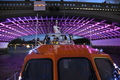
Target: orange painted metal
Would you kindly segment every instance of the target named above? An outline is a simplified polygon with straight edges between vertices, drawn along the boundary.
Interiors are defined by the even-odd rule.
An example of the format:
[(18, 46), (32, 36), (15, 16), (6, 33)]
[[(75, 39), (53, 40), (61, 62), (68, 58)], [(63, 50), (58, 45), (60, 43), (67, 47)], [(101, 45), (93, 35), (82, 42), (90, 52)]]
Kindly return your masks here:
[[(112, 62), (112, 60), (109, 55), (102, 52), (97, 51), (97, 50), (90, 47), (86, 45), (42, 45), (35, 50), (39, 51), (36, 53), (34, 53), (34, 51), (27, 55), (24, 61), (24, 62), (21, 73), (22, 73), (26, 63), (31, 59), (45, 58), (49, 58), (53, 60), (53, 72), (54, 70), (53, 74), (53, 78), (55, 78), (52, 80), (58, 80), (58, 74), (57, 63), (60, 58), (69, 57), (84, 57), (90, 60), (94, 69), (96, 73), (97, 80), (101, 80), (101, 79), (98, 72), (97, 68), (94, 61), (95, 58), (100, 58), (98, 57), (106, 58), (110, 59)], [(22, 74), (21, 75), (22, 77)]]

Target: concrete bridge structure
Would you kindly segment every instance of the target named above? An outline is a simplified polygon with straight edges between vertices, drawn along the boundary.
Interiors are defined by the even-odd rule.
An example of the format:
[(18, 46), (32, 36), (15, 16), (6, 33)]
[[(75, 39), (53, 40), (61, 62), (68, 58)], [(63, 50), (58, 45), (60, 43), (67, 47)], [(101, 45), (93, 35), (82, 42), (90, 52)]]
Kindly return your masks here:
[[(63, 33), (75, 35), (84, 37), (88, 39), (91, 39), (93, 46), (115, 46), (119, 47), (120, 45), (120, 4), (100, 3), (94, 3), (78, 2), (74, 2), (54, 1), (46, 1), (45, 4), (45, 10), (39, 11), (35, 11), (35, 6), (34, 1), (0, 1), (0, 48), (7, 48), (7, 46), (11, 40), (24, 36), (27, 36), (36, 34), (36, 23), (38, 20), (38, 30), (37, 34), (45, 34), (49, 32), (53, 32), (53, 31), (52, 27), (55, 25), (55, 21), (58, 20), (58, 25)], [(42, 5), (38, 5), (39, 8)], [(36, 16), (38, 13), (38, 17)]]

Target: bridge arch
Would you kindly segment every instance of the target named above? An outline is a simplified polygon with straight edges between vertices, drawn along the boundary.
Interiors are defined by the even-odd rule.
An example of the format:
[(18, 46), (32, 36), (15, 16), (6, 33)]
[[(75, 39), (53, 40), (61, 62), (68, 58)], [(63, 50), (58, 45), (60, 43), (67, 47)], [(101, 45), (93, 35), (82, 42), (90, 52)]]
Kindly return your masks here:
[(57, 25), (59, 26), (62, 33), (70, 34), (79, 36), (84, 37), (93, 41), (93, 43), (96, 43), (96, 39), (98, 43), (98, 41), (102, 40), (105, 42), (107, 42), (103, 40), (113, 39), (116, 39), (117, 37), (117, 41), (120, 37), (120, 27), (119, 23), (115, 22), (110, 22), (106, 20), (102, 20), (95, 18), (86, 17), (68, 16), (38, 16), (38, 18), (35, 16), (26, 16), (22, 17), (18, 17), (6, 18), (7, 19), (3, 22), (0, 22), (0, 33), (1, 31), (0, 38), (0, 44), (4, 44), (2, 42), (6, 43), (9, 42), (14, 39), (24, 36), (32, 35), (36, 34), (36, 25), (38, 21), (37, 32), (37, 34), (40, 34), (53, 33), (53, 26), (55, 25), (55, 21), (58, 20), (58, 24)]

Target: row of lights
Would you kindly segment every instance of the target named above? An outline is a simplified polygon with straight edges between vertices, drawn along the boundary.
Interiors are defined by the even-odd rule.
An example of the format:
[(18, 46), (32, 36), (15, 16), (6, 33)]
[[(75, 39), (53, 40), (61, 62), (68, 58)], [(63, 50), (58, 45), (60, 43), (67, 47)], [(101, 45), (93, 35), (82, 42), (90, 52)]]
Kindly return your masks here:
[(21, 26), (13, 21), (12, 21), (14, 24), (15, 25), (25, 31), (27, 32), (25, 33), (28, 33), (32, 35), (31, 31), (26, 30), (25, 27), (27, 26), (22, 26), (21, 24)]
[[(22, 36), (18, 34), (15, 34), (11, 32), (5, 30), (1, 30), (1, 32), (9, 34), (13, 36)], [(2, 35), (1, 34), (1, 36), (2, 36)]]
[(74, 9), (81, 10), (94, 10), (107, 11), (120, 11), (120, 9), (103, 9), (91, 8), (62, 8), (65, 9), (72, 9), (76, 10)]
[[(5, 33), (10, 34), (16, 36), (20, 36), (22, 35), (14, 34), (13, 33), (6, 31), (8, 30), (1, 30), (0, 28), (0, 31)], [(11, 30), (15, 30), (12, 28), (7, 26), (2, 23), (0, 23), (0, 25), (4, 26), (9, 29)]]
[[(63, 9), (67, 9), (80, 10), (93, 10), (106, 11), (120, 11), (120, 9), (102, 9), (90, 8), (69, 8), (65, 7), (67, 8), (61, 8)], [(15, 7), (14, 8), (12, 7), (8, 7), (4, 8), (1, 8), (3, 11), (4, 9), (9, 10), (14, 9), (12, 10), (16, 9), (20, 9), (18, 10), (23, 9), (30, 9), (30, 10), (34, 8), (30, 7), (17, 7), (19, 8)]]
[[(11, 22), (18, 27), (25, 31), (25, 33), (28, 33), (32, 35), (33, 34), (32, 31), (31, 31), (27, 28), (25, 28), (26, 26), (29, 27), (29, 25), (26, 25), (26, 24), (22, 18), (21, 20), (20, 16), (18, 19), (20, 20), (17, 20), (15, 18), (11, 18), (15, 21), (10, 20), (12, 19), (6, 19), (10, 22)], [(23, 25), (18, 24), (19, 22), (20, 21), (24, 22), (23, 23)], [(30, 26), (34, 26), (36, 25), (32, 25)], [(26, 19), (25, 16), (24, 18)], [(17, 22), (18, 22), (18, 23), (14, 23)]]
[[(64, 2), (63, 6), (77, 6), (82, 7), (80, 6), (85, 7), (96, 7), (109, 8), (120, 8), (118, 6), (108, 5), (110, 6), (106, 5), (105, 7), (105, 5), (101, 6), (103, 5), (93, 5), (89, 4), (91, 5), (83, 4), (73, 4), (69, 3), (71, 4), (67, 3), (65, 4)], [(0, 6), (30, 6), (34, 4), (31, 3), (0, 3)], [(63, 4), (57, 3), (46, 3), (46, 5), (51, 6), (61, 6)]]
[[(92, 34), (92, 37), (94, 35), (98, 35), (100, 33), (94, 33), (96, 34)], [(35, 29), (31, 28), (32, 31), (35, 31), (33, 30)], [(89, 38), (89, 35), (86, 35), (86, 38), (88, 36)], [(107, 31), (102, 31), (105, 33)], [(103, 35), (102, 37), (104, 37)], [(44, 31), (43, 32), (44, 34)], [(102, 32), (101, 31), (101, 33), (102, 33)], [(96, 38), (97, 38), (97, 37), (96, 36)]]
[(0, 6), (23, 6), (27, 5), (31, 6), (33, 4), (31, 3), (0, 3)]
[[(107, 6), (103, 5), (104, 6), (100, 5), (93, 5), (89, 4), (91, 5), (83, 4), (72, 4), (66, 3), (68, 4), (63, 4), (63, 6), (77, 6), (82, 7), (80, 6), (85, 7), (100, 7), (104, 8), (102, 7), (107, 8), (118, 8), (120, 7), (116, 6), (108, 5), (110, 6), (106, 5)], [(53, 4), (48, 3), (48, 4), (45, 5), (52, 6), (62, 6), (62, 4), (58, 3), (51, 3)]]
[[(3, 32), (7, 33), (6, 35), (3, 35), (4, 37), (15, 38), (15, 37), (13, 37), (13, 35), (16, 36), (16, 37), (19, 36), (20, 37), (21, 35), (27, 35), (26, 33), (21, 32), (20, 30), (10, 27), (9, 25), (5, 25), (6, 24), (0, 23), (3, 26), (9, 29), (10, 29), (9, 31), (6, 31), (6, 30), (1, 30)], [(11, 33), (10, 30), (14, 31), (14, 33)], [(7, 36), (7, 34), (10, 34), (11, 36)], [(19, 34), (16, 34), (16, 32), (19, 33)], [(22, 34), (20, 35), (20, 34)]]
[(76, 26), (78, 27), (73, 30), (71, 30), (71, 35), (74, 31), (75, 33), (74, 34), (78, 32), (79, 31), (75, 32), (75, 31), (79, 29), (80, 28), (81, 28), (85, 25), (92, 21), (93, 20), (95, 19), (93, 17), (90, 21), (86, 20), (82, 20), (82, 19), (79, 21), (86, 21), (88, 22), (81, 24), (83, 25), (78, 25)]
[[(92, 33), (91, 36), (95, 36), (93, 35), (98, 35), (104, 38), (106, 37), (106, 38), (111, 36), (115, 36), (113, 37), (117, 36), (117, 34), (113, 32), (117, 30), (109, 29), (108, 31), (108, 28), (103, 30), (101, 28), (101, 32)], [(86, 37), (89, 37), (91, 35), (88, 35), (90, 34), (86, 35)], [(94, 31), (93, 29), (92, 32)], [(97, 30), (98, 30), (98, 29), (97, 28)], [(103, 34), (104, 34), (104, 35), (103, 36)]]
[[(114, 35), (113, 36), (116, 36), (117, 34), (112, 31), (116, 31), (116, 30), (120, 29), (120, 28), (110, 29), (108, 30), (108, 28), (107, 27), (111, 25), (108, 25), (104, 27), (98, 28), (99, 29), (91, 30), (91, 31), (89, 30), (89, 31), (86, 31), (87, 29), (90, 29), (88, 27), (86, 29), (81, 30), (74, 33), (74, 35), (79, 33), (81, 35), (85, 36), (85, 37), (89, 37), (90, 35), (89, 35), (90, 32), (92, 33), (92, 36), (94, 36), (94, 35), (99, 35), (103, 37), (106, 37), (105, 35), (103, 36), (103, 35), (101, 35), (102, 33), (106, 33), (107, 35), (108, 33), (112, 32)], [(96, 33), (92, 33), (93, 32), (97, 31), (96, 31), (101, 29), (102, 30), (102, 32), (96, 32)], [(102, 30), (103, 28), (106, 28), (105, 31)], [(85, 33), (82, 32), (85, 31)], [(109, 35), (107, 37), (109, 37)], [(75, 31), (72, 29), (72, 30)], [(98, 25), (98, 24), (97, 24)], [(93, 26), (92, 26), (93, 27)], [(86, 35), (86, 36), (85, 35)], [(96, 38), (97, 38), (97, 37)]]
[(23, 9), (30, 9), (30, 10), (34, 8), (32, 7), (4, 7), (0, 8), (0, 9), (5, 10), (3, 9), (9, 10), (14, 9), (12, 10), (16, 9), (20, 9), (18, 10)]
[[(18, 18), (10, 18), (11, 19), (11, 21), (17, 22), (20, 23), (21, 20), (23, 23), (24, 21), (28, 21), (29, 24), (29, 21), (33, 21), (32, 23), (36, 23), (36, 22), (34, 22), (34, 20), (37, 20), (36, 17), (22, 17), (22, 18), (21, 17), (18, 17)], [(51, 18), (48, 18), (48, 17), (44, 18), (41, 16), (40, 18), (37, 19), (43, 21), (44, 20), (48, 21), (48, 20), (56, 20), (56, 18), (53, 18), (51, 17)], [(27, 25), (27, 26), (35, 26), (35, 24)], [(58, 20), (61, 20), (60, 18), (57, 18)], [(10, 21), (9, 18), (8, 21)], [(68, 19), (69, 21), (70, 19)], [(40, 24), (38, 24), (39, 26)], [(65, 19), (62, 19), (65, 20)], [(39, 22), (39, 23), (41, 23)], [(75, 20), (75, 19), (74, 19)], [(52, 25), (52, 24), (51, 25)]]
[[(106, 28), (104, 31), (99, 33), (99, 32), (96, 32), (96, 33), (92, 34), (93, 37), (94, 35), (99, 35), (103, 33), (106, 33), (106, 36), (108, 32), (116, 31), (117, 30), (120, 29), (120, 28), (117, 27), (115, 27), (115, 29), (113, 30), (110, 29), (110, 30), (107, 30), (107, 27), (111, 25), (107, 25), (100, 28), (100, 27), (94, 30), (92, 28), (91, 33), (92, 33), (96, 31), (100, 30), (100, 29), (103, 30), (103, 28)], [(90, 31), (87, 32), (86, 30), (88, 30), (90, 28), (90, 26), (85, 29), (82, 29), (81, 31), (79, 31), (79, 33), (75, 33), (76, 34), (86, 35), (86, 37), (89, 37), (90, 35), (89, 35)], [(33, 20), (33, 18), (30, 17), (30, 18), (25, 17), (25, 19), (23, 19), (19, 17), (19, 18), (17, 18), (18, 20), (16, 20), (15, 18), (12, 18), (13, 20), (10, 19), (8, 19), (9, 22), (13, 21), (13, 22), (15, 22), (15, 21), (21, 21), (24, 22), (24, 20), (26, 20), (27, 19), (28, 21), (32, 19)], [(45, 28), (42, 28), (41, 26), (39, 30), (39, 33), (45, 33), (46, 31), (45, 31)], [(30, 28), (31, 30), (30, 30), (32, 34), (35, 34), (36, 32), (35, 32), (35, 27), (32, 27)], [(72, 30), (71, 32), (76, 30), (72, 30), (73, 28), (71, 27), (71, 28), (68, 28), (68, 27), (65, 28), (66, 29), (66, 33), (68, 30)], [(6, 26), (6, 28), (10, 28), (11, 30), (13, 30), (17, 32), (18, 32), (10, 27)], [(96, 23), (95, 26), (100, 24), (101, 22), (104, 22), (102, 21), (100, 22), (100, 23)], [(24, 28), (25, 26), (19, 26), (21, 29)], [(38, 19), (44, 20), (44, 18), (41, 17), (41, 18)], [(4, 24), (1, 23), (2, 26), (5, 26)], [(82, 33), (83, 31), (86, 31), (86, 33)], [(88, 19), (87, 22), (83, 24), (87, 24), (88, 21)], [(17, 23), (12, 23), (17, 25)], [(89, 20), (89, 22), (93, 20)], [(77, 26), (73, 24), (73, 26)], [(86, 25), (83, 25), (81, 27), (82, 27)], [(24, 35), (22, 33), (19, 34)], [(94, 27), (93, 25), (92, 27)], [(5, 30), (3, 32), (6, 31)], [(36, 18), (35, 18), (36, 21)], [(14, 21), (13, 21), (14, 20)], [(82, 20), (83, 21), (83, 20)], [(79, 25), (78, 25), (79, 26)], [(78, 27), (79, 28), (79, 27)], [(29, 29), (28, 29), (29, 30)], [(32, 33), (33, 32), (33, 33)], [(82, 34), (81, 34), (82, 33)], [(27, 34), (28, 35), (28, 34)], [(97, 37), (96, 38), (97, 38)]]

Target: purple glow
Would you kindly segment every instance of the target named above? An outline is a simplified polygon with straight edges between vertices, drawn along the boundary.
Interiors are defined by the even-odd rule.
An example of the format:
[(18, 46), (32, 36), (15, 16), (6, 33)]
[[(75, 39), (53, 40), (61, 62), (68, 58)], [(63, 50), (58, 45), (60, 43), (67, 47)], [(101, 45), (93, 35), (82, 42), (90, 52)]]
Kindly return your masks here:
[(7, 47), (9, 43), (7, 42), (0, 42), (0, 48), (7, 48)]
[[(37, 18), (39, 19), (38, 24), (39, 22), (38, 27), (38, 31), (37, 33), (40, 34), (44, 34), (48, 32), (53, 32), (53, 30), (52, 26), (54, 26), (55, 22), (55, 20), (59, 20), (58, 24), (60, 28), (60, 30), (64, 33), (65, 33), (81, 36), (85, 37), (89, 39), (90, 37), (90, 33), (91, 31), (91, 35), (92, 39), (101, 39), (110, 38), (108, 37), (112, 38), (118, 36), (120, 37), (120, 27), (118, 26), (113, 26), (118, 23), (114, 22), (110, 24), (105, 23), (106, 21), (107, 20), (103, 20), (99, 22), (94, 20), (96, 19), (94, 18), (77, 17), (73, 16), (73, 17), (68, 16), (65, 18), (64, 16), (60, 17), (54, 17), (52, 16), (48, 18), (48, 16), (42, 17), (44, 16), (41, 16)], [(0, 29), (1, 34), (0, 35), (1, 37), (2, 35), (3, 39), (0, 39), (0, 41), (9, 41), (15, 38), (21, 37), (23, 36), (32, 35), (36, 34), (36, 24), (37, 17), (35, 16), (33, 17), (23, 17), (11, 18), (7, 18), (5, 22), (1, 22), (0, 25), (1, 28)], [(48, 29), (48, 26), (50, 31), (46, 30)], [(49, 22), (50, 20), (50, 24), (48, 24)]]
[(102, 40), (98, 40), (92, 41), (93, 45), (100, 46), (98, 45), (107, 46), (111, 46), (115, 45), (116, 46), (120, 46), (120, 38), (115, 38), (117, 39), (112, 39)]

